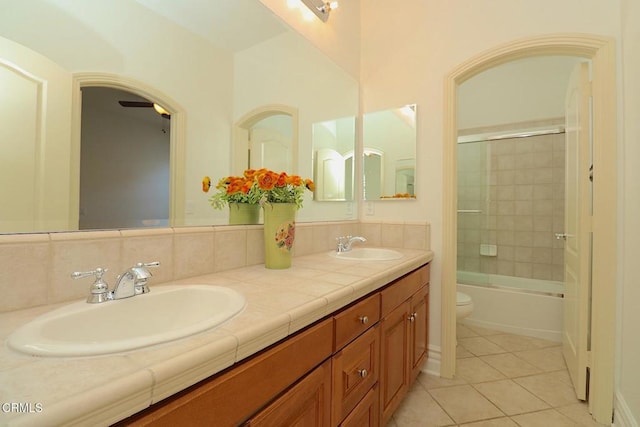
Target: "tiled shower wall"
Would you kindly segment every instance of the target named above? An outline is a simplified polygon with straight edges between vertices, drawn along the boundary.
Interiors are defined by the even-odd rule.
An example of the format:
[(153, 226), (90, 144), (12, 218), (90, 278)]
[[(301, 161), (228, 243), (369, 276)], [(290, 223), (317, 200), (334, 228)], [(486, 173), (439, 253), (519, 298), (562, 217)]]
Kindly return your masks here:
[[(564, 166), (565, 146), (564, 133), (529, 137), (458, 144), (458, 270), (548, 280), (563, 281), (563, 242), (555, 239), (554, 234), (564, 232)], [(495, 246), (496, 252), (495, 256), (488, 255)], [(486, 255), (480, 254), (482, 244)]]

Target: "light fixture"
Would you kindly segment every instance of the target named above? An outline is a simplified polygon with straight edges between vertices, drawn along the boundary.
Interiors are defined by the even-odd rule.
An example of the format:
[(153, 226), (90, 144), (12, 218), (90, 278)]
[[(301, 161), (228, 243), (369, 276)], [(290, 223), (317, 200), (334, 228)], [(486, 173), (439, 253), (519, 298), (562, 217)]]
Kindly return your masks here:
[(328, 20), (330, 12), (338, 7), (338, 1), (310, 0), (301, 0), (316, 16), (324, 22)]
[(169, 116), (171, 114), (160, 105), (156, 103), (153, 103), (153, 107), (157, 113), (161, 115), (165, 115)]

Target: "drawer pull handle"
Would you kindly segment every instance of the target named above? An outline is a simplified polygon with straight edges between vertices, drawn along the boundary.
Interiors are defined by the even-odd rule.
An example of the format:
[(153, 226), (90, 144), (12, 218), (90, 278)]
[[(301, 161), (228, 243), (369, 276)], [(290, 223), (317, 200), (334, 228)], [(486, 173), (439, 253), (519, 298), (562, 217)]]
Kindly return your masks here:
[(416, 319), (416, 313), (411, 314), (408, 318), (408, 319), (410, 322), (414, 322)]
[(364, 325), (368, 324), (369, 320), (368, 316), (363, 316), (359, 318), (360, 322)]
[(366, 378), (368, 374), (368, 371), (365, 369), (361, 369), (357, 370), (358, 373), (361, 378)]

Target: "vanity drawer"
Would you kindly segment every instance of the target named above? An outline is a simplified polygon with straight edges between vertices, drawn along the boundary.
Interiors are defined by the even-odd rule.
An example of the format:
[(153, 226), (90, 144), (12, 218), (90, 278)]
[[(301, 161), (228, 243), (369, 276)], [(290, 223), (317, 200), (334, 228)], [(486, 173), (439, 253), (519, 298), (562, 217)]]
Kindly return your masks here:
[(334, 316), (334, 327), (335, 331), (334, 338), (334, 351), (337, 351), (343, 347), (363, 332), (379, 321), (380, 317), (380, 295), (376, 293)]
[(362, 335), (334, 355), (332, 368), (333, 380), (332, 425), (338, 425), (361, 401), (378, 381), (380, 361), (379, 348), (380, 335), (378, 325), (370, 328)]
[(399, 279), (383, 290), (381, 292), (381, 314), (383, 317), (401, 304), (410, 297), (429, 281), (430, 265), (425, 265)]

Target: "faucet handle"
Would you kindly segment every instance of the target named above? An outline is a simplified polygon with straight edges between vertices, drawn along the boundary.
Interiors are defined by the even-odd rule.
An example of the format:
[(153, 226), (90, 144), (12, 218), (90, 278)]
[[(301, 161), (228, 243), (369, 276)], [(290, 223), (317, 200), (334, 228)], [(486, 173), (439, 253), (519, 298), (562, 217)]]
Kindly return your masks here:
[(147, 280), (152, 277), (151, 272), (147, 269), (150, 267), (158, 267), (161, 263), (157, 261), (145, 263), (141, 262), (136, 263), (134, 267), (130, 270), (135, 273), (135, 278), (134, 283), (135, 287), (134, 291), (136, 295), (142, 294), (150, 292), (150, 291), (147, 285)]
[(87, 299), (87, 303), (100, 303), (108, 300), (109, 293), (108, 284), (103, 279), (103, 274), (109, 270), (99, 267), (98, 266), (95, 270), (82, 272), (75, 272), (71, 273), (71, 278), (76, 279), (92, 276), (96, 278), (90, 289), (90, 294)]
[(91, 276), (95, 276), (97, 279), (101, 279), (105, 272), (109, 271), (108, 270), (100, 267), (98, 267), (94, 270), (82, 272), (75, 272), (71, 273), (71, 278), (75, 279), (87, 277)]
[(144, 263), (140, 262), (136, 263), (135, 267), (157, 267), (161, 264), (160, 263), (159, 261), (155, 261), (153, 262)]

